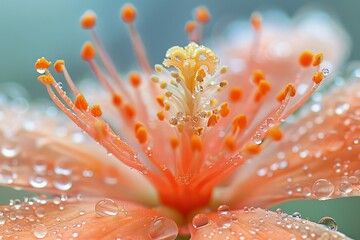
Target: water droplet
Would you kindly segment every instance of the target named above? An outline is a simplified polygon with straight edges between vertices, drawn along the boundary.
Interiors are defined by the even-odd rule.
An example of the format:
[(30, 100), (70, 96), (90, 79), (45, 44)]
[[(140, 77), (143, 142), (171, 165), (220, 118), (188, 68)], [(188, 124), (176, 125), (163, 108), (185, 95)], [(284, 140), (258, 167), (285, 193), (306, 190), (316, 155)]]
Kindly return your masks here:
[(334, 191), (334, 185), (329, 181), (325, 179), (318, 179), (313, 185), (313, 189), (312, 187), (313, 192), (319, 200), (323, 200), (329, 198)]
[(347, 181), (344, 181), (340, 183), (339, 186), (339, 190), (340, 192), (348, 194), (348, 193), (352, 192), (353, 188), (352, 190), (352, 183), (351, 183)]
[(42, 218), (45, 216), (45, 209), (43, 207), (39, 207), (35, 209), (35, 213), (37, 217)]
[(277, 208), (276, 211), (277, 214), (282, 214), (283, 212), (281, 208)]
[(220, 205), (217, 210), (217, 213), (220, 215), (228, 214), (230, 210), (229, 206), (225, 205)]
[(217, 223), (217, 224), (223, 228), (227, 228), (231, 227), (232, 223), (232, 219), (230, 213), (231, 212), (228, 212), (224, 213), (218, 216)]
[(198, 229), (207, 225), (210, 223), (208, 217), (204, 214), (198, 214), (195, 216), (194, 217), (192, 221), (193, 226), (197, 229)]
[(10, 184), (14, 182), (15, 174), (12, 172), (10, 167), (6, 166), (1, 166), (0, 169), (0, 183), (6, 184)]
[(330, 217), (324, 217), (320, 219), (318, 223), (323, 225), (327, 227), (328, 229), (336, 231), (337, 229), (337, 225), (334, 219)]
[(44, 238), (47, 234), (47, 227), (43, 224), (37, 224), (34, 229), (33, 232), (36, 238), (40, 239)]
[(330, 71), (328, 70), (330, 69), (324, 68), (323, 67), (322, 72), (325, 77), (329, 75)]
[(300, 213), (298, 212), (294, 212), (292, 215), (293, 218), (297, 218), (301, 219), (302, 217)]
[(325, 148), (329, 151), (336, 151), (338, 150), (344, 145), (343, 136), (342, 136), (336, 131), (330, 131), (326, 136), (324, 140), (325, 146)]
[(47, 179), (43, 176), (37, 175), (33, 175), (35, 176), (30, 176), (29, 181), (29, 183), (32, 187), (37, 188), (42, 188), (46, 187), (48, 183)]
[(1, 151), (2, 155), (6, 158), (12, 158), (16, 156), (20, 153), (20, 148), (15, 141), (8, 141), (10, 142), (6, 142), (1, 148)]
[(340, 115), (344, 114), (348, 109), (349, 111), (350, 105), (350, 104), (346, 102), (338, 102), (335, 107), (335, 114)]
[(72, 185), (71, 176), (61, 175), (56, 175), (54, 178), (53, 184), (55, 188), (62, 191), (66, 191), (72, 188)]
[(171, 220), (164, 217), (159, 217), (154, 220), (149, 229), (149, 234), (151, 238), (151, 239), (158, 240), (162, 239), (166, 240), (175, 239), (178, 233), (178, 228), (175, 222)]
[(118, 206), (113, 200), (109, 199), (103, 199), (105, 200), (100, 200), (100, 201), (96, 203), (95, 208), (96, 215), (99, 217), (114, 216), (118, 215), (119, 211)]
[(65, 175), (68, 176), (72, 174), (72, 170), (70, 164), (70, 162), (68, 162), (62, 159), (58, 160), (57, 159), (55, 166), (54, 165), (54, 170), (55, 174), (61, 175)]

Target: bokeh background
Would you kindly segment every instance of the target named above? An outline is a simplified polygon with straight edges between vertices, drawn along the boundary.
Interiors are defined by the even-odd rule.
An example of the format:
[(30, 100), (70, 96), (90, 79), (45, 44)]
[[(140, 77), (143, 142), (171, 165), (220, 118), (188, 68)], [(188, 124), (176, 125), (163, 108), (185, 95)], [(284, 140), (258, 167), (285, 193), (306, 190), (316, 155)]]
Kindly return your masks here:
[[(125, 2), (120, 0), (115, 1), (93, 0), (82, 1), (66, 0), (57, 1), (39, 0), (26, 1), (22, 0), (0, 0), (0, 89), (6, 81), (21, 84), (28, 92), (26, 97), (33, 100), (46, 97), (44, 89), (36, 80), (37, 74), (33, 67), (34, 61), (43, 55), (52, 60), (59, 59), (66, 59), (67, 67), (75, 81), (93, 77), (86, 64), (80, 58), (79, 51), (83, 43), (90, 38), (89, 33), (81, 29), (79, 22), (79, 18), (85, 10), (90, 9), (94, 10), (98, 16), (97, 30), (107, 48), (111, 50), (111, 55), (118, 68), (119, 72), (126, 72), (135, 67), (135, 61), (126, 28), (119, 18), (119, 10)], [(183, 45), (187, 43), (187, 37), (183, 32), (184, 23), (191, 18), (193, 9), (199, 5), (206, 5), (212, 13), (213, 21), (206, 29), (209, 37), (217, 21), (229, 21), (241, 18), (246, 19), (255, 11), (261, 11), (271, 9), (279, 9), (291, 16), (305, 8), (309, 9), (316, 8), (321, 9), (327, 12), (340, 22), (349, 34), (353, 44), (348, 60), (360, 59), (360, 30), (359, 26), (360, 18), (359, 14), (360, 0), (305, 0), (301, 1), (277, 0), (234, 0), (220, 1), (216, 0), (206, 1), (167, 1), (163, 0), (141, 1), (129, 1), (137, 6), (139, 14), (136, 24), (143, 38), (152, 64), (161, 62), (166, 49), (174, 45)], [(323, 201), (298, 201), (285, 203), (273, 208), (281, 207), (286, 212), (290, 214), (296, 211), (313, 221), (317, 222), (321, 217), (330, 216), (336, 220), (340, 231), (355, 239), (360, 239), (360, 197)], [(0, 203), (5, 204), (12, 198), (20, 198), (33, 194), (26, 192), (0, 187)]]

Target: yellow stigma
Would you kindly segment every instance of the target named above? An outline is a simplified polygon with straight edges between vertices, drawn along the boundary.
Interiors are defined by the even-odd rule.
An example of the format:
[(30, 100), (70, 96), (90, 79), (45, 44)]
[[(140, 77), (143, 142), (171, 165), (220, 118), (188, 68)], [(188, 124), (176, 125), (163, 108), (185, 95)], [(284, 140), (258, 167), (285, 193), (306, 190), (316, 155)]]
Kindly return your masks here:
[(210, 49), (204, 46), (200, 46), (195, 43), (191, 43), (183, 48), (178, 46), (172, 47), (167, 51), (165, 60), (163, 61), (163, 65), (167, 67), (174, 67), (178, 69), (179, 73), (179, 77), (185, 81), (187, 87), (192, 94), (194, 92), (197, 85), (202, 82), (204, 77), (202, 73), (204, 67), (208, 75), (213, 75), (218, 67), (219, 61), (217, 57), (214, 52)]

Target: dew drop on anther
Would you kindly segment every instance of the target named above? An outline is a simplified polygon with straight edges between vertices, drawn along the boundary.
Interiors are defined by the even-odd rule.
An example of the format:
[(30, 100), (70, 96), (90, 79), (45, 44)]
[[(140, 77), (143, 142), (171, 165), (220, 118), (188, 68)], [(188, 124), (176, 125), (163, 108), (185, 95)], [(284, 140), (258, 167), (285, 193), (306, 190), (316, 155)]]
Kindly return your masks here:
[(334, 219), (330, 217), (324, 217), (320, 219), (318, 223), (323, 225), (327, 227), (328, 229), (336, 231), (337, 229), (337, 225)]
[(46, 69), (42, 68), (37, 68), (36, 71), (40, 74), (44, 74)]
[(44, 238), (47, 234), (47, 227), (45, 225), (41, 224), (37, 224), (34, 229), (33, 232), (36, 238), (40, 239)]
[(110, 199), (103, 199), (105, 200), (100, 200), (100, 201), (96, 203), (95, 208), (96, 215), (99, 217), (114, 216), (118, 215), (119, 211), (118, 205), (112, 200)]
[(178, 234), (178, 228), (175, 222), (171, 220), (164, 217), (159, 217), (155, 219), (154, 219), (148, 231), (150, 237), (154, 240), (161, 240), (159, 239), (166, 240), (175, 239)]
[(197, 229), (205, 226), (209, 224), (209, 220), (207, 216), (204, 214), (198, 214), (195, 216), (194, 217), (192, 221), (193, 226)]
[(329, 181), (325, 179), (318, 179), (313, 185), (313, 189), (312, 187), (313, 192), (318, 199), (321, 200), (328, 199), (334, 191), (334, 185)]

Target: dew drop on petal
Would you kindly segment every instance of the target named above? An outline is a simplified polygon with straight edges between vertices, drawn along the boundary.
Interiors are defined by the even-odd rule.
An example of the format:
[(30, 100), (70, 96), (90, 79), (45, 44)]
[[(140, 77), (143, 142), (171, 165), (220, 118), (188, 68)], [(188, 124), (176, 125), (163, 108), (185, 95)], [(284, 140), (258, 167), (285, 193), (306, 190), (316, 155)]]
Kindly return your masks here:
[(228, 214), (230, 210), (229, 206), (225, 205), (220, 205), (217, 210), (217, 212), (219, 215)]
[(5, 166), (1, 166), (0, 169), (0, 183), (5, 184), (10, 184), (14, 182), (15, 175), (11, 170), (10, 168)]
[(294, 212), (292, 215), (293, 218), (297, 218), (301, 219), (302, 217), (300, 213), (298, 212)]
[(204, 214), (198, 214), (196, 215), (195, 215), (192, 221), (192, 223), (194, 227), (194, 228), (198, 229), (207, 225), (210, 223), (208, 217)]
[(323, 200), (329, 198), (334, 191), (334, 184), (329, 181), (325, 179), (318, 179), (313, 185), (313, 189), (312, 187), (313, 192), (315, 195), (319, 200)]
[(38, 175), (33, 175), (35, 176), (30, 176), (29, 181), (29, 183), (32, 187), (37, 188), (42, 188), (46, 187), (48, 182), (46, 178), (42, 176)]
[(176, 224), (176, 223), (171, 220), (164, 217), (159, 217), (155, 219), (154, 219), (148, 231), (149, 235), (151, 239), (158, 240), (162, 239), (166, 240), (171, 239), (175, 239), (178, 233), (178, 228)]
[(40, 239), (44, 238), (47, 234), (47, 229), (45, 225), (41, 224), (37, 224), (34, 229), (33, 232), (36, 238)]
[(110, 199), (103, 199), (105, 200), (100, 200), (100, 201), (96, 203), (95, 208), (96, 215), (99, 217), (114, 216), (118, 215), (119, 211), (118, 205), (112, 200)]
[(72, 188), (72, 184), (71, 176), (61, 175), (56, 175), (54, 179), (53, 184), (55, 188), (62, 191), (66, 191)]
[(327, 227), (328, 229), (336, 231), (337, 229), (337, 225), (334, 219), (330, 217), (324, 217), (320, 219), (318, 223), (323, 225)]

